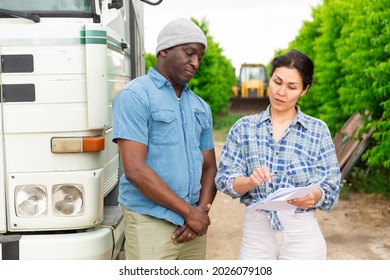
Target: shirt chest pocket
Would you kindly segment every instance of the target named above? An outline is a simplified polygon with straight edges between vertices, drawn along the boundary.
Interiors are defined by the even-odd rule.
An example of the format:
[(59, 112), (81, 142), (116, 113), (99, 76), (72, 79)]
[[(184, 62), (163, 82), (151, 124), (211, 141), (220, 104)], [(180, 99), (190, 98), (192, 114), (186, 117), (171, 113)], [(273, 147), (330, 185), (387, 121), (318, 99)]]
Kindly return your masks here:
[(195, 129), (196, 137), (200, 138), (201, 135), (204, 130), (212, 128), (208, 118), (207, 117), (206, 113), (199, 111), (195, 111), (195, 115), (197, 122), (196, 120)]
[(179, 140), (178, 129), (178, 121), (175, 112), (173, 111), (164, 110), (164, 111), (151, 112), (151, 120), (149, 132), (150, 138), (150, 143), (159, 146), (173, 145), (178, 144)]

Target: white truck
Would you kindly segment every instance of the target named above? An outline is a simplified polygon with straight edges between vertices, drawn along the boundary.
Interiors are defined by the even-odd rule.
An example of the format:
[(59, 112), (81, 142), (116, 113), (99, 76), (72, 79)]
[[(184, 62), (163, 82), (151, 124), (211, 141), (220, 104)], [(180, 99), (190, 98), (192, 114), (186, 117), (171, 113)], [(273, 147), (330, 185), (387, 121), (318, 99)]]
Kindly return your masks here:
[(121, 171), (117, 146), (111, 142), (112, 130), (111, 103), (117, 91), (131, 79), (144, 73), (143, 24), (143, 2), (150, 1), (128, 0), (0, 0), (0, 84), (1, 88), (0, 117), (0, 259), (40, 260), (65, 259), (116, 259), (124, 242), (124, 230), (121, 210), (117, 201), (118, 178)]

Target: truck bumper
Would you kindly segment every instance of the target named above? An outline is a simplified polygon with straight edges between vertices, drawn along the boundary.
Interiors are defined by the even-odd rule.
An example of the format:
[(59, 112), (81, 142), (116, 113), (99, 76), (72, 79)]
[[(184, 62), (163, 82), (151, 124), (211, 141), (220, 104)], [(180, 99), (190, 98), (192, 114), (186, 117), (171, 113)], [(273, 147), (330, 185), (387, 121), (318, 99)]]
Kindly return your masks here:
[(0, 259), (38, 260), (104, 260), (117, 259), (124, 241), (124, 222), (121, 213), (118, 212), (119, 207), (109, 207), (107, 214), (105, 209), (105, 216), (103, 224), (100, 226), (80, 233), (42, 234), (30, 234), (0, 235)]

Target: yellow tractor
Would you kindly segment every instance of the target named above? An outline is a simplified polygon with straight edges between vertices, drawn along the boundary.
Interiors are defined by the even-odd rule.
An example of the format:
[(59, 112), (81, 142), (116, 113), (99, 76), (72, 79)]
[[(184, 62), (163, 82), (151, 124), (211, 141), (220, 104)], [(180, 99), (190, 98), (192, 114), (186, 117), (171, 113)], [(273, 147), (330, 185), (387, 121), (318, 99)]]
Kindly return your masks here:
[(234, 99), (259, 99), (264, 98), (269, 96), (268, 85), (268, 80), (266, 71), (266, 67), (262, 64), (254, 63), (245, 63), (241, 65), (239, 76), (237, 80), (237, 85), (233, 86), (232, 90)]

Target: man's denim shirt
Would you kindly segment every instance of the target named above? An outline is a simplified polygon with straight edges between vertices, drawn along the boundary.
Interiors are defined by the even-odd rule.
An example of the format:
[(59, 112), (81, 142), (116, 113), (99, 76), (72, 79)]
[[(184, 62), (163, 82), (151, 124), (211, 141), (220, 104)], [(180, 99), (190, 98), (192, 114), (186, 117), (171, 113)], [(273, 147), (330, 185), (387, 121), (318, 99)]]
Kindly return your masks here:
[[(136, 141), (147, 145), (148, 150), (146, 162), (162, 179), (172, 190), (191, 205), (196, 206), (199, 200), (203, 160), (202, 151), (214, 148), (214, 144), (212, 132), (212, 115), (209, 105), (189, 89), (188, 85), (184, 85), (179, 101), (171, 84), (160, 74), (154, 68), (150, 68), (147, 74), (132, 81), (116, 94), (113, 104), (113, 141), (116, 142), (118, 138)], [(119, 202), (130, 210), (158, 218), (167, 220), (174, 224), (183, 225), (185, 219), (178, 214), (148, 199), (131, 183), (122, 175), (120, 179)]]

